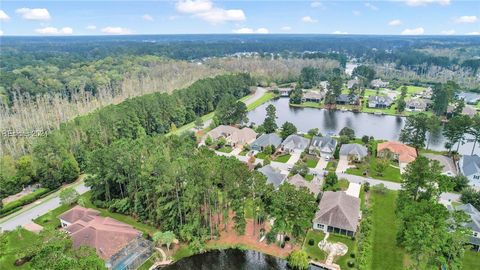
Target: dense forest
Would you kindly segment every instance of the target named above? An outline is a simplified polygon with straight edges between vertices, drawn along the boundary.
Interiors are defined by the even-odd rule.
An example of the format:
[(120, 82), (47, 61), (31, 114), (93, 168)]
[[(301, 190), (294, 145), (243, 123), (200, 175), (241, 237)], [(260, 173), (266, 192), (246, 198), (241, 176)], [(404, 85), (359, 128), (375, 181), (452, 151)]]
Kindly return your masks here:
[(93, 150), (107, 146), (120, 139), (137, 139), (148, 135), (163, 134), (168, 133), (172, 128), (194, 121), (197, 117), (213, 111), (224, 97), (229, 98), (233, 96), (238, 99), (250, 93), (250, 87), (256, 83), (248, 74), (235, 74), (231, 75), (221, 75), (214, 78), (200, 80), (185, 89), (178, 90), (171, 94), (161, 93), (156, 93), (130, 99), (117, 105), (111, 105), (87, 115), (78, 117), (73, 121), (63, 124), (60, 129), (36, 140), (32, 152), (15, 160), (7, 155), (0, 158), (0, 197), (18, 192), (23, 185), (38, 181), (44, 186), (51, 189), (59, 187), (63, 183), (73, 181), (85, 167), (88, 154)]

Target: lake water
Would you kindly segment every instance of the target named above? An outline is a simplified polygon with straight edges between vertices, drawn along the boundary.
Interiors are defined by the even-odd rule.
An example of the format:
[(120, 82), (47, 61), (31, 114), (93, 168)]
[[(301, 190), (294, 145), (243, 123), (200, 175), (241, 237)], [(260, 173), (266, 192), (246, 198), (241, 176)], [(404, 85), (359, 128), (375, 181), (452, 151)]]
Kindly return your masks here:
[[(180, 261), (161, 269), (170, 270), (292, 270), (287, 265), (285, 260), (271, 256), (256, 251), (248, 250), (228, 249), (226, 250), (217, 250), (195, 255), (180, 260)], [(309, 270), (319, 270), (322, 268), (311, 266)]]
[[(279, 127), (286, 121), (293, 123), (299, 131), (306, 132), (310, 129), (314, 128), (318, 128), (323, 135), (328, 134), (338, 134), (343, 127), (350, 127), (355, 131), (356, 137), (361, 137), (365, 135), (372, 136), (376, 139), (393, 140), (398, 140), (400, 132), (406, 122), (404, 117), (385, 115), (378, 115), (366, 113), (357, 113), (346, 111), (317, 109), (315, 108), (303, 108), (289, 107), (289, 98), (279, 98), (270, 101), (258, 107), (248, 114), (249, 121), (258, 124), (262, 124), (266, 116), (266, 108), (269, 104), (273, 104), (277, 110), (277, 123)], [(445, 150), (444, 146), (445, 140), (441, 135), (437, 140), (431, 143), (429, 148), (436, 150)], [(460, 146), (459, 152), (463, 154), (470, 154), (472, 149), (473, 143), (466, 143)], [(475, 153), (480, 153), (477, 146)]]

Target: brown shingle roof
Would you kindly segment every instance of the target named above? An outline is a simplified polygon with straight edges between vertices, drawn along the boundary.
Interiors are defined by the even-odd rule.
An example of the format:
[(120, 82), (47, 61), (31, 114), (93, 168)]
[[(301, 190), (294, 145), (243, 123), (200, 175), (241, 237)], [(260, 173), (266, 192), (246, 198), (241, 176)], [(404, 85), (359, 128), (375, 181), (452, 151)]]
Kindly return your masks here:
[(339, 192), (325, 191), (319, 205), (319, 209), (315, 215), (314, 221), (318, 223), (355, 232), (359, 223), (360, 209), (360, 199), (346, 194), (345, 192)]
[(304, 179), (300, 174), (296, 174), (286, 181), (288, 181), (288, 182), (296, 187), (305, 187), (312, 193), (316, 195), (320, 192), (320, 185), (319, 181), (315, 178), (311, 181), (310, 182)]
[(71, 217), (73, 214), (68, 212), (76, 212), (77, 216), (79, 211), (85, 213), (85, 215), (75, 221), (70, 225), (63, 229), (70, 233), (75, 248), (82, 246), (89, 246), (96, 249), (97, 253), (102, 259), (106, 260), (118, 252), (133, 240), (141, 235), (141, 233), (129, 225), (108, 217), (103, 217), (99, 216), (97, 211), (77, 206), (61, 216)]
[(94, 209), (90, 209), (82, 207), (77, 205), (70, 210), (64, 213), (59, 218), (67, 222), (72, 223), (76, 222), (78, 220), (83, 219), (87, 220), (94, 216), (98, 216), (100, 213)]
[(417, 156), (417, 154), (415, 148), (409, 146), (395, 141), (387, 141), (389, 142), (384, 142), (377, 145), (377, 152), (387, 149), (392, 152), (399, 155), (399, 162), (404, 163), (409, 163), (415, 160)]

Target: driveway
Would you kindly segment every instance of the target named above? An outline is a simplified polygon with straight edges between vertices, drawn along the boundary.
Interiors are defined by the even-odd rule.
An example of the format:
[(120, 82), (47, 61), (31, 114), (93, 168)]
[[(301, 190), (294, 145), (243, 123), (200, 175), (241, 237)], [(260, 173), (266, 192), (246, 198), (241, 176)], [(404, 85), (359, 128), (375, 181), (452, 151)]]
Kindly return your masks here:
[(290, 159), (285, 163), (292, 166), (300, 159), (301, 153), (293, 152), (289, 154), (291, 154), (291, 155)]
[(336, 171), (337, 174), (341, 173), (345, 173), (348, 168), (353, 167), (350, 165), (349, 164), (347, 156), (340, 156), (340, 158), (337, 166)]
[[(60, 206), (59, 191), (49, 196), (37, 201), (27, 206), (21, 210), (10, 215), (0, 220), (0, 231), (7, 231), (14, 230), (15, 228), (32, 222), (32, 220), (49, 212)], [(81, 182), (72, 185), (79, 194), (82, 194), (90, 190), (90, 188), (85, 186), (83, 180)]]
[(320, 158), (315, 168), (313, 169), (318, 172), (322, 172), (326, 169), (328, 162), (329, 161), (326, 161), (324, 157), (320, 157)]

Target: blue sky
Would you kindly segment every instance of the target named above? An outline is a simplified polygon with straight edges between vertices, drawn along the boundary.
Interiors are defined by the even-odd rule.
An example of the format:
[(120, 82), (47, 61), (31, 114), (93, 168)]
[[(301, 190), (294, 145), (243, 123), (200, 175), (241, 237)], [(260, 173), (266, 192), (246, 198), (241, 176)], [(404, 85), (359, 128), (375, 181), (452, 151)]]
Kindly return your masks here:
[(250, 0), (236, 1), (190, 0), (150, 1), (94, 1), (90, 0), (78, 1), (22, 1), (2, 0), (0, 7), (0, 34), (7, 35), (73, 35), (140, 34), (241, 33), (286, 33), (351, 34), (386, 34), (390, 35), (411, 34), (415, 35), (470, 34), (480, 34), (480, 2), (476, 0), (398, 0), (370, 1), (354, 0), (350, 1), (304, 0), (266, 0), (258, 1)]

